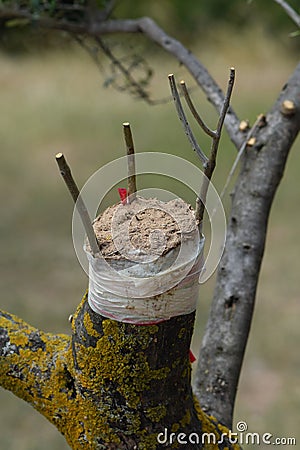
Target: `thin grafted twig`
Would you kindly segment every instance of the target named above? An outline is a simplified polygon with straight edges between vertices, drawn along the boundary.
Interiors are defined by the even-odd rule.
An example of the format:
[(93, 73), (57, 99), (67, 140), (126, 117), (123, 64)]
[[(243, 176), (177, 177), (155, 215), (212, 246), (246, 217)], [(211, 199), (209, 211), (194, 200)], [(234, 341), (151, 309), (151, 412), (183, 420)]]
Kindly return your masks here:
[(99, 244), (95, 235), (91, 220), (88, 212), (83, 200), (81, 196), (78, 188), (72, 176), (71, 170), (67, 163), (63, 154), (58, 152), (55, 157), (60, 170), (60, 172), (66, 184), (73, 199), (84, 226), (91, 249), (94, 255), (99, 252)]
[(183, 79), (180, 83), (181, 88), (186, 101), (189, 107), (189, 108), (195, 119), (198, 123), (204, 132), (211, 137), (214, 138), (216, 134), (216, 132), (212, 130), (207, 126), (198, 113), (192, 101), (187, 88), (184, 80)]
[(204, 171), (205, 176), (201, 187), (200, 196), (197, 198), (196, 203), (195, 217), (199, 225), (199, 229), (201, 233), (202, 229), (202, 226), (207, 194), (210, 182), (211, 179), (216, 166), (216, 161), (219, 144), (226, 114), (228, 110), (232, 93), (235, 77), (235, 69), (231, 67), (230, 74), (227, 89), (223, 104), (218, 121), (217, 128), (214, 136), (212, 142), (210, 156), (208, 163), (205, 168)]
[(177, 111), (179, 117), (182, 123), (184, 130), (193, 149), (197, 154), (202, 162), (204, 166), (208, 163), (208, 159), (198, 144), (194, 136), (190, 127), (183, 109), (179, 94), (176, 85), (175, 79), (173, 74), (169, 74), (168, 79), (169, 77), (169, 82), (171, 90)]
[(136, 193), (137, 189), (136, 184), (135, 161), (134, 150), (134, 145), (130, 125), (127, 121), (123, 125), (123, 129), (127, 152), (128, 175), (127, 181), (128, 179), (128, 198), (131, 203), (136, 197)]
[(189, 108), (197, 122), (205, 133), (212, 138), (212, 144), (209, 158), (203, 153), (195, 139), (185, 115), (179, 95), (176, 86), (174, 75), (169, 75), (169, 79), (170, 85), (177, 111), (179, 117), (183, 125), (186, 134), (193, 148), (197, 153), (203, 163), (205, 176), (202, 183), (200, 194), (196, 200), (195, 216), (196, 220), (199, 225), (199, 231), (202, 232), (202, 225), (205, 208), (207, 194), (209, 186), (216, 164), (216, 160), (221, 134), (225, 119), (230, 103), (235, 77), (235, 69), (231, 67), (227, 89), (220, 112), (216, 130), (212, 130), (207, 126), (198, 113), (191, 99), (184, 81), (180, 83), (185, 99)]

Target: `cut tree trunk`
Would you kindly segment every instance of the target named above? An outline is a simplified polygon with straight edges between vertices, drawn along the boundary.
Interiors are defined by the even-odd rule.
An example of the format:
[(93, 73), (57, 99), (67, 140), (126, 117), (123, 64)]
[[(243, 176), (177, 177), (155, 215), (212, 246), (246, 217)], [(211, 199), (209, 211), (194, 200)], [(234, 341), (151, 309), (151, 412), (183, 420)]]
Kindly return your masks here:
[[(163, 448), (176, 448), (184, 444), (186, 449), (239, 449), (238, 445), (231, 444), (227, 436), (222, 438), (222, 433), (229, 434), (228, 430), (213, 417), (205, 414), (192, 393), (189, 351), (194, 322), (195, 311), (177, 314), (166, 308), (149, 310), (150, 321), (145, 317), (138, 319), (148, 324), (130, 323), (132, 316), (126, 316), (125, 321), (105, 317), (92, 309), (86, 294), (72, 318), (72, 336), (46, 334), (33, 328), (14, 316), (6, 313), (0, 314), (0, 381), (1, 385), (29, 403), (55, 425), (74, 450), (127, 449), (151, 450)], [(183, 233), (173, 233), (177, 226), (168, 214), (157, 212), (157, 208), (149, 214), (145, 211), (139, 212), (131, 235), (136, 237), (140, 247), (146, 250), (150, 227), (145, 233), (145, 225), (156, 213), (161, 216), (155, 218), (155, 228), (165, 225), (167, 253), (161, 256), (163, 258), (182, 243)], [(184, 280), (183, 289), (181, 283), (169, 290), (145, 300), (154, 305), (168, 296), (172, 300), (174, 292), (186, 292), (186, 281), (190, 276), (198, 290), (198, 273), (194, 276), (194, 270), (200, 266), (196, 263)], [(95, 223), (98, 241), (106, 253), (115, 256), (105, 230), (105, 224), (101, 218)], [(104, 214), (104, 219), (110, 221), (113, 216), (114, 206)], [(190, 300), (183, 296), (180, 303), (185, 304)], [(166, 310), (170, 317), (165, 317)], [(116, 258), (118, 265), (121, 259)]]

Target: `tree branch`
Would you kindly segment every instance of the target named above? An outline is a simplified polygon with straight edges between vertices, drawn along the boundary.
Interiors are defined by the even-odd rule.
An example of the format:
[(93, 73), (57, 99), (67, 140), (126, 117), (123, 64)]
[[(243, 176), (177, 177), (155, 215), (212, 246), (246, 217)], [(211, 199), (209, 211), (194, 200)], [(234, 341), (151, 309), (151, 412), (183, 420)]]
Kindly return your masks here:
[(294, 22), (300, 29), (300, 16), (286, 1), (282, 0), (274, 0), (277, 4), (281, 6), (287, 14)]
[(123, 129), (127, 152), (127, 163), (128, 169), (127, 167), (128, 173), (127, 181), (128, 191), (128, 197), (130, 202), (134, 200), (136, 197), (137, 186), (136, 185), (136, 176), (135, 163), (134, 146), (133, 139), (130, 124), (126, 121), (123, 125)]
[[(189, 71), (209, 100), (220, 114), (224, 101), (224, 94), (219, 86), (201, 62), (195, 56), (192, 52), (185, 47), (177, 40), (167, 34), (164, 30), (159, 27), (155, 21), (148, 17), (144, 17), (136, 19), (114, 20), (109, 20), (105, 21), (96, 19), (78, 23), (62, 20), (60, 21), (41, 16), (39, 17), (34, 16), (27, 10), (19, 10), (0, 7), (0, 17), (4, 20), (18, 19), (20, 18), (25, 19), (43, 28), (53, 29), (67, 31), (74, 34), (93, 36), (97, 36), (120, 33), (141, 33), (157, 44), (177, 59)], [(243, 133), (239, 129), (239, 120), (233, 109), (230, 106), (225, 119), (225, 126), (230, 138), (238, 149), (242, 144), (244, 137)]]
[(9, 390), (22, 399), (29, 403), (62, 431), (67, 428), (68, 416), (68, 410), (73, 407), (73, 403), (71, 377), (66, 367), (67, 353), (70, 347), (70, 337), (63, 335), (53, 335), (49, 333), (45, 333), (29, 325), (14, 315), (0, 311), (0, 386)]
[(223, 126), (224, 122), (229, 106), (235, 78), (235, 69), (231, 68), (226, 94), (217, 125), (216, 132), (208, 128), (196, 110), (190, 97), (184, 81), (181, 81), (181, 86), (184, 96), (191, 111), (199, 125), (206, 134), (212, 138), (210, 157), (208, 159), (200, 148), (192, 132), (185, 115), (177, 89), (175, 79), (173, 75), (169, 75), (169, 79), (170, 85), (177, 111), (179, 117), (183, 125), (186, 134), (194, 150), (195, 150), (203, 164), (205, 176), (202, 183), (200, 194), (196, 200), (195, 217), (198, 224), (200, 233), (202, 232), (202, 225), (208, 189), (216, 164), (217, 154)]
[[(221, 89), (207, 70), (195, 56), (177, 40), (168, 35), (150, 18), (145, 17), (134, 20), (113, 20), (100, 24), (94, 24), (93, 28), (93, 32), (97, 34), (126, 33), (133, 33), (140, 32), (144, 34), (150, 39), (155, 42), (165, 50), (172, 55), (187, 68), (197, 83), (207, 96), (208, 99), (220, 114), (224, 101), (224, 95)], [(225, 121), (225, 125), (232, 142), (239, 148), (243, 139), (243, 134), (239, 130), (239, 120), (232, 108), (229, 108)]]
[(184, 130), (193, 149), (197, 154), (199, 158), (202, 162), (203, 166), (206, 166), (208, 159), (205, 154), (200, 147), (195, 138), (189, 125), (188, 121), (184, 112), (178, 91), (176, 85), (175, 79), (173, 73), (168, 76), (171, 90), (176, 108), (178, 116), (183, 126)]
[(96, 255), (100, 250), (98, 242), (93, 229), (92, 223), (90, 217), (78, 188), (72, 176), (71, 170), (67, 163), (63, 154), (59, 152), (56, 156), (56, 160), (62, 176), (67, 186), (72, 197), (81, 219), (93, 254)]
[(197, 199), (195, 215), (196, 219), (199, 223), (200, 232), (202, 232), (202, 226), (205, 208), (206, 200), (209, 184), (216, 166), (216, 160), (223, 126), (226, 115), (229, 107), (234, 83), (235, 79), (235, 69), (231, 67), (230, 71), (230, 75), (227, 87), (226, 95), (224, 101), (217, 124), (217, 128), (215, 134), (212, 139), (211, 151), (208, 163), (205, 167), (204, 172), (205, 176), (202, 185), (200, 195)]
[[(214, 415), (230, 427), (238, 382), (252, 317), (259, 274), (265, 244), (267, 224), (271, 206), (276, 190), (283, 175), (285, 164), (291, 147), (300, 129), (300, 63), (290, 78), (273, 107), (266, 117), (265, 123), (253, 131), (252, 146), (245, 149), (241, 171), (234, 190), (231, 213), (228, 225), (226, 247), (219, 268), (214, 297), (200, 352), (195, 383), (195, 392), (203, 409)], [(287, 100), (293, 104), (292, 113), (283, 107)]]
[(180, 83), (181, 88), (186, 101), (189, 108), (195, 119), (199, 125), (206, 134), (212, 138), (216, 137), (216, 131), (211, 130), (205, 123), (202, 119), (200, 115), (198, 113), (194, 105), (190, 96), (184, 80), (183, 79)]

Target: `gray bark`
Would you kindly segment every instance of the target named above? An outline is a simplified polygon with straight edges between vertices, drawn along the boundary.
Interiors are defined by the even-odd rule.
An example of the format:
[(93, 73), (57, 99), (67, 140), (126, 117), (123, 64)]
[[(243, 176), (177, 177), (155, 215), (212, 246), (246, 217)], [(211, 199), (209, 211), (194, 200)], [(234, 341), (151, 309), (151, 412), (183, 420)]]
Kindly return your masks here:
[[(213, 301), (200, 352), (195, 385), (195, 392), (203, 409), (221, 419), (227, 426), (231, 427), (234, 402), (242, 363), (250, 327), (260, 269), (264, 251), (268, 219), (273, 198), (284, 172), (285, 164), (291, 147), (300, 129), (300, 64), (299, 64), (266, 118), (265, 127), (257, 128), (254, 136), (256, 140), (254, 147), (247, 147), (243, 158), (241, 171), (233, 192), (231, 213), (228, 226), (225, 252), (220, 263)], [(281, 113), (282, 103), (287, 99), (295, 103), (295, 114), (288, 115)]]

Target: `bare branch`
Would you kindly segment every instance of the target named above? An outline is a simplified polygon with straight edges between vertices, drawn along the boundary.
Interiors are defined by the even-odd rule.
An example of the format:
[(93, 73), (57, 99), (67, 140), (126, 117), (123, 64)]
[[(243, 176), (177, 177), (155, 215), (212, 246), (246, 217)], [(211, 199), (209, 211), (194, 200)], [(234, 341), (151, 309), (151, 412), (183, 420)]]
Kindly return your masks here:
[(195, 215), (196, 219), (199, 224), (200, 233), (202, 230), (202, 225), (205, 208), (206, 200), (209, 184), (216, 166), (216, 162), (217, 154), (223, 126), (224, 122), (229, 106), (233, 88), (235, 77), (235, 69), (231, 67), (230, 74), (226, 94), (219, 118), (216, 131), (213, 136), (211, 150), (209, 160), (205, 168), (204, 172), (205, 176), (201, 188), (200, 196), (197, 198)]
[(274, 0), (277, 4), (281, 6), (287, 14), (294, 22), (300, 29), (300, 16), (286, 1), (282, 0)]
[(183, 109), (179, 94), (177, 89), (175, 79), (173, 74), (169, 74), (168, 79), (169, 77), (169, 82), (174, 101), (179, 118), (182, 123), (184, 130), (193, 149), (197, 154), (202, 162), (204, 166), (208, 163), (208, 159), (198, 144), (193, 134)]
[(60, 172), (66, 184), (73, 199), (80, 216), (85, 229), (90, 246), (93, 254), (97, 254), (99, 251), (99, 245), (96, 237), (94, 231), (89, 214), (84, 203), (77, 186), (72, 176), (71, 170), (67, 163), (63, 154), (59, 152), (56, 156), (56, 160), (60, 170)]
[(198, 113), (192, 101), (187, 88), (184, 80), (183, 79), (180, 83), (181, 88), (188, 106), (195, 119), (204, 132), (209, 136), (213, 138), (215, 137), (216, 133), (216, 132), (212, 130), (207, 126)]
[[(0, 310), (0, 386), (11, 391), (15, 395), (29, 403), (38, 411), (54, 423), (55, 417), (59, 417), (61, 425), (70, 419), (68, 412), (71, 407), (76, 408), (76, 403), (71, 394), (73, 388), (69, 389), (70, 379), (63, 367), (62, 361), (67, 361), (67, 355), (71, 347), (71, 340), (69, 336), (62, 334), (57, 335), (44, 332), (35, 328), (16, 316)], [(62, 392), (66, 392), (68, 396), (68, 403), (63, 399)]]
[[(95, 41), (108, 58), (110, 59), (114, 66), (118, 68), (123, 75), (128, 84), (126, 87), (128, 90), (128, 85), (131, 92), (141, 98), (145, 100), (149, 103), (152, 103), (147, 92), (138, 81), (135, 80), (131, 73), (131, 71), (126, 68), (118, 58), (114, 55), (109, 47), (103, 41), (103, 40), (96, 36)], [(95, 57), (92, 58), (95, 59)]]
[[(105, 21), (95, 18), (86, 22), (68, 22), (64, 20), (57, 20), (40, 16), (36, 17), (27, 10), (20, 10), (5, 8), (0, 6), (0, 19), (6, 20), (17, 19), (26, 19), (34, 24), (43, 28), (53, 29), (67, 31), (74, 34), (98, 37), (102, 35), (121, 33), (141, 33), (164, 49), (167, 52), (175, 57), (191, 74), (197, 83), (206, 95), (208, 100), (212, 103), (216, 110), (220, 113), (224, 102), (224, 94), (219, 86), (204, 66), (193, 54), (190, 50), (185, 47), (177, 40), (167, 34), (151, 18), (145, 17), (134, 19), (109, 20)], [(226, 114), (225, 125), (230, 138), (238, 149), (242, 144), (244, 135), (239, 131), (239, 125), (240, 121), (231, 106)]]
[[(145, 17), (134, 20), (120, 20), (108, 21), (95, 27), (93, 31), (104, 34), (119, 32), (140, 32), (144, 34), (150, 39), (155, 42), (176, 58), (180, 63), (184, 65), (194, 78), (209, 100), (220, 114), (224, 101), (224, 95), (221, 89), (199, 60), (194, 56), (192, 52), (183, 46), (180, 42), (168, 35), (150, 18)], [(225, 120), (225, 125), (232, 142), (239, 148), (243, 140), (243, 136), (239, 129), (239, 119), (230, 107)]]
[(217, 148), (215, 150), (217, 153), (218, 143), (220, 142), (218, 142), (221, 136), (222, 129), (227, 112), (229, 107), (233, 89), (235, 78), (235, 69), (232, 67), (230, 70), (230, 74), (225, 97), (223, 105), (221, 111), (217, 127), (217, 139), (216, 137), (217, 142), (213, 146)]
[(137, 189), (136, 184), (135, 158), (134, 153), (134, 145), (131, 131), (130, 124), (126, 122), (127, 123), (123, 123), (123, 128), (125, 141), (127, 149), (127, 153), (128, 175), (128, 197), (129, 201), (133, 201), (136, 197), (136, 193)]

